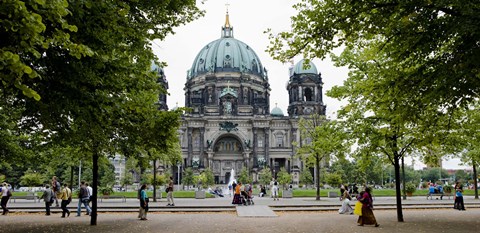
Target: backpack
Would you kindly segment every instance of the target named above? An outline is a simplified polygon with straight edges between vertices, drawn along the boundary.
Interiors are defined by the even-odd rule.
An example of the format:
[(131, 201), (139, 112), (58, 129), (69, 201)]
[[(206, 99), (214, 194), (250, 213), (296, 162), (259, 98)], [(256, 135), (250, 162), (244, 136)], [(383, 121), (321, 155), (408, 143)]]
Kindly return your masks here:
[(12, 195), (12, 194), (11, 190), (7, 188), (7, 197), (11, 197)]
[(141, 199), (141, 189), (139, 189), (137, 193), (137, 199)]
[(55, 194), (52, 190), (51, 192), (51, 197), (49, 203), (52, 204), (54, 203), (55, 199)]

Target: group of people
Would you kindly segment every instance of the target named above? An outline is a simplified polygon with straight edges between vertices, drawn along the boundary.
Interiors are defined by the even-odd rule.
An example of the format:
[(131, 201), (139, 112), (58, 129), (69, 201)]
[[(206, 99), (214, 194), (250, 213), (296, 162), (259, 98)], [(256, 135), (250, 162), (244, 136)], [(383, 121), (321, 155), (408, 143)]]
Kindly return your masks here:
[[(48, 216), (52, 214), (50, 208), (55, 202), (56, 206), (62, 208), (62, 218), (68, 217), (70, 216), (70, 212), (67, 207), (71, 203), (72, 197), (72, 190), (69, 188), (67, 183), (63, 183), (63, 187), (60, 182), (56, 176), (54, 176), (51, 181), (51, 187), (47, 184), (43, 193), (40, 198), (44, 200), (45, 204), (46, 214), (44, 214)], [(80, 186), (78, 194), (77, 217), (81, 216), (82, 204), (86, 210), (86, 214), (90, 215), (92, 211), (90, 207), (91, 198), (93, 191), (92, 187), (86, 182), (82, 181), (80, 184)], [(58, 203), (60, 199), (60, 204)]]

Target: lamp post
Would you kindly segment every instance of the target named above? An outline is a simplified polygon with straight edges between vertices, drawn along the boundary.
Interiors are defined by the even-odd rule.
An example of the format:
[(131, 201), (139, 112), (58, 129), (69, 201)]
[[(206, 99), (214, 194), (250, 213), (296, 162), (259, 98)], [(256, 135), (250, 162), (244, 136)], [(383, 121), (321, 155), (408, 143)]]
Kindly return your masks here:
[(178, 172), (177, 177), (177, 183), (179, 189), (180, 187), (180, 171), (181, 163), (179, 162), (177, 162), (177, 174)]

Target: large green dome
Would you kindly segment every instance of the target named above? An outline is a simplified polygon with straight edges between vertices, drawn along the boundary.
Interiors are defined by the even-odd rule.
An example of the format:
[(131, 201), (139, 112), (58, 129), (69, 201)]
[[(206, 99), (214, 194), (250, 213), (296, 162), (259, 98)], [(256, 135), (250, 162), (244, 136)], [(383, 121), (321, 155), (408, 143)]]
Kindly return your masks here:
[(235, 72), (248, 73), (258, 75), (265, 79), (267, 78), (266, 70), (263, 67), (259, 58), (252, 48), (243, 42), (233, 38), (233, 27), (231, 27), (228, 21), (228, 14), (227, 16), (227, 20), (224, 27), (222, 27), (222, 36), (221, 38), (211, 42), (202, 48), (193, 62), (191, 69), (189, 70), (187, 79), (190, 79), (206, 73), (229, 72)]

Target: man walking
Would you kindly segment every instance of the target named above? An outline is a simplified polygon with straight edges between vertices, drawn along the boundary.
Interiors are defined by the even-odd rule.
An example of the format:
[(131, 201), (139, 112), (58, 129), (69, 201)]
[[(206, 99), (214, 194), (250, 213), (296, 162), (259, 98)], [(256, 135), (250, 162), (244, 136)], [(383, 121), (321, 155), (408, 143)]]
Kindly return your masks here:
[(88, 204), (89, 198), (88, 189), (86, 186), (84, 181), (82, 181), (81, 184), (78, 199), (79, 197), (79, 200), (77, 208), (77, 217), (81, 216), (81, 206), (82, 204), (85, 206), (87, 213), (86, 213), (88, 216), (91, 212), (91, 210)]
[(65, 218), (65, 216), (66, 214), (68, 218), (70, 216), (70, 212), (67, 208), (68, 204), (70, 203), (72, 192), (68, 187), (69, 186), (65, 183), (60, 195), (61, 202), (62, 216), (60, 217)]
[(45, 202), (46, 214), (44, 215), (49, 216), (50, 214), (50, 206), (54, 203), (52, 202), (55, 198), (55, 194), (52, 190), (48, 184), (44, 187), (46, 188), (43, 193), (41, 197), (44, 201)]
[(174, 185), (173, 178), (174, 177), (170, 176), (170, 180), (167, 188), (167, 202), (168, 202), (167, 206), (175, 206), (174, 204), (173, 193), (173, 189)]
[(3, 187), (1, 187), (1, 203), (2, 211), (3, 209), (2, 215), (7, 215), (9, 211), (7, 207), (7, 204), (9, 200), (11, 195), (12, 195), (10, 190), (9, 189), (9, 185), (5, 182), (3, 182)]

